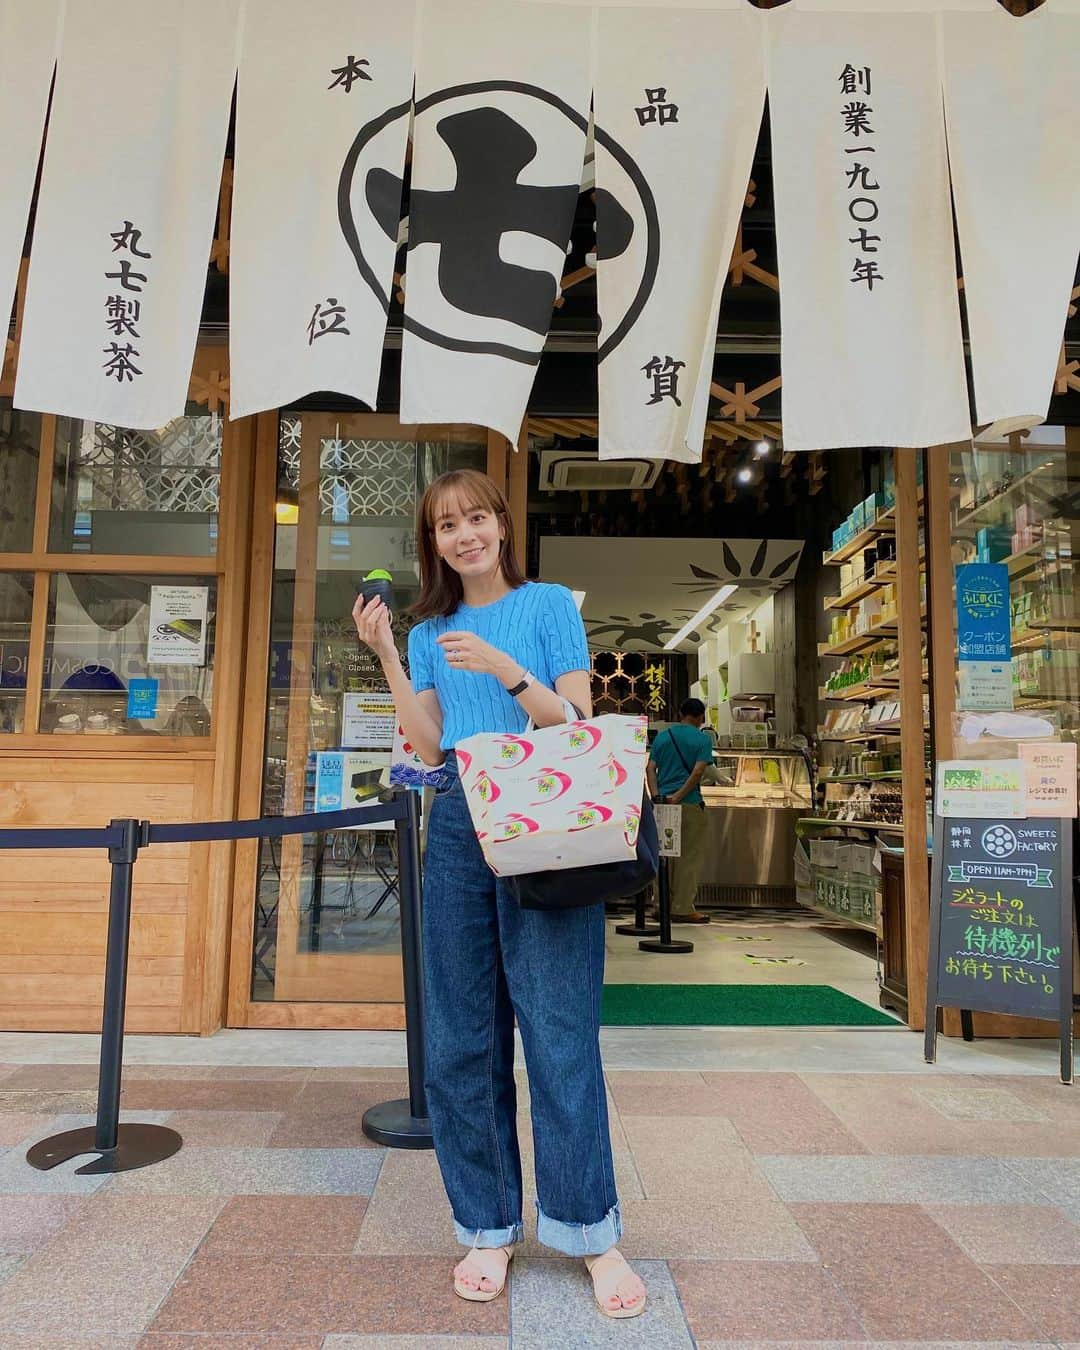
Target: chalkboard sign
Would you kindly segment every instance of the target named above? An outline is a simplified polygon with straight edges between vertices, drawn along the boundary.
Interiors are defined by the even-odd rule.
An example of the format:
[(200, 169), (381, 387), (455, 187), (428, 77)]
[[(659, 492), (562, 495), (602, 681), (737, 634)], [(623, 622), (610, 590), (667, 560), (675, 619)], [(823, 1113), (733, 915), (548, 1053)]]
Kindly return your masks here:
[(934, 1059), (937, 1008), (942, 1006), (1060, 1021), (1062, 1038), (1062, 1079), (1072, 1082), (1073, 929), (1072, 820), (1053, 818), (1005, 819), (937, 818), (935, 831), (930, 962), (927, 998), (927, 1059)]

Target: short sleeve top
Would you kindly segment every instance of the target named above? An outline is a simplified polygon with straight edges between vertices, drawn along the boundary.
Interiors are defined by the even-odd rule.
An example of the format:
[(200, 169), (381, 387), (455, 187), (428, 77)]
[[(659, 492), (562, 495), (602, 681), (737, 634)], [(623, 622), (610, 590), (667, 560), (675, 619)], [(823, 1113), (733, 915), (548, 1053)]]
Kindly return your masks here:
[(432, 617), (415, 626), (409, 633), (408, 648), (412, 686), (417, 693), (434, 688), (443, 714), (442, 748), (449, 751), (468, 736), (481, 732), (517, 732), (524, 729), (528, 718), (521, 706), (493, 676), (452, 669), (436, 639), (446, 632), (471, 631), (531, 671), (540, 683), (553, 688), (557, 678), (574, 670), (589, 671), (590, 659), (583, 623), (570, 591), (561, 585), (527, 582), (489, 605), (479, 606), (460, 605), (453, 615)]

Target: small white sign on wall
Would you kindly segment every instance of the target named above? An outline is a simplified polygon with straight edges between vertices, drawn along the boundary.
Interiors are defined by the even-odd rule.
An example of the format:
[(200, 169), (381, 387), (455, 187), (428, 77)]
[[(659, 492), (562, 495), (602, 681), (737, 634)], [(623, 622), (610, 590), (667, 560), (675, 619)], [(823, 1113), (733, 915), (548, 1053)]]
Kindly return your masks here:
[(151, 590), (147, 661), (150, 665), (201, 666), (206, 665), (206, 636), (209, 589), (205, 586), (154, 585)]

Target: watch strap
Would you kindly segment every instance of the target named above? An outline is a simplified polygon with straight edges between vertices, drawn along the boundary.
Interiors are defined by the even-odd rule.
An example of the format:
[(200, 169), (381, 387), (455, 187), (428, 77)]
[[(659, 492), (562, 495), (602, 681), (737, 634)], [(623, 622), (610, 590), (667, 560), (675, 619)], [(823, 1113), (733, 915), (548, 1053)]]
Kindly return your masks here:
[(521, 680), (506, 691), (513, 697), (517, 697), (522, 693), (533, 683), (535, 678), (532, 673), (526, 670)]

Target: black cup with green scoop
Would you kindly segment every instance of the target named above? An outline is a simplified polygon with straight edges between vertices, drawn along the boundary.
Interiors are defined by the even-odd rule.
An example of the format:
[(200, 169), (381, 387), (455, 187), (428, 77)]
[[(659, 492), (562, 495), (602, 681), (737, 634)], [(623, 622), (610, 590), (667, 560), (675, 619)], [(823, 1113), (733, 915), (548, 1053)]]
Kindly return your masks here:
[(366, 605), (376, 597), (382, 600), (388, 610), (392, 610), (393, 590), (391, 574), (386, 569), (374, 569), (364, 576), (358, 587), (359, 593)]

